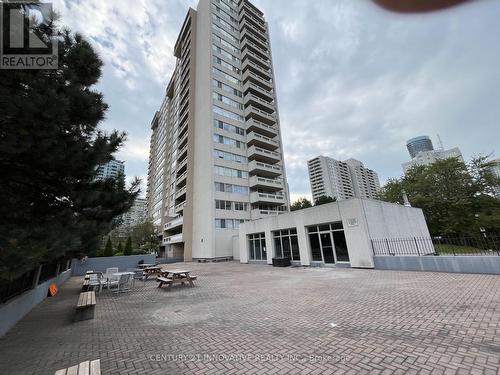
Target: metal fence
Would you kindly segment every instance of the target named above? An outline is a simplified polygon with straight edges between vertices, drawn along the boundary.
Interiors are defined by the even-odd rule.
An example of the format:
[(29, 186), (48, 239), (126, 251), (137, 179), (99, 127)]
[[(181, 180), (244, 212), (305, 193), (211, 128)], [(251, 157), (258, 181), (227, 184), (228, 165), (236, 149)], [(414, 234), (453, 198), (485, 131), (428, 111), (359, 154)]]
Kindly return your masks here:
[(66, 271), (70, 267), (70, 263), (67, 258), (47, 264), (41, 265), (11, 280), (0, 280), (0, 303), (4, 303), (9, 300), (29, 290), (34, 288), (38, 285), (57, 276), (62, 272)]
[(460, 237), (462, 238), (436, 237), (431, 238), (427, 237), (372, 239), (372, 247), (374, 255), (388, 255), (392, 256), (401, 255), (432, 256), (446, 255), (459, 256), (500, 256), (500, 236), (488, 236), (486, 237)]

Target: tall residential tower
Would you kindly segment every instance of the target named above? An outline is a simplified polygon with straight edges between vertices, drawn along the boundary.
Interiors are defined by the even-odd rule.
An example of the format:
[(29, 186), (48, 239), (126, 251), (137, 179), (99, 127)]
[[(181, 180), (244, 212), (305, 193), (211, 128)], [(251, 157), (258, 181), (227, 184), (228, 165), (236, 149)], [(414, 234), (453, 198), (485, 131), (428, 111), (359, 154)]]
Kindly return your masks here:
[(380, 189), (379, 179), (377, 173), (370, 169), (364, 167), (363, 163), (355, 159), (349, 159), (345, 161), (340, 161), (329, 157), (319, 156), (308, 162), (309, 175), (313, 200), (315, 201), (322, 196), (327, 196), (335, 198), (339, 201), (356, 197), (374, 199)]
[(241, 222), (279, 214), (290, 210), (283, 156), (274, 74), (268, 28), (263, 13), (247, 0), (200, 0), (196, 10), (190, 8), (175, 46), (176, 66), (160, 109), (155, 115), (152, 122), (147, 199), (147, 215), (162, 229), (162, 243), (167, 257), (191, 259), (212, 259), (232, 256), (232, 243)]

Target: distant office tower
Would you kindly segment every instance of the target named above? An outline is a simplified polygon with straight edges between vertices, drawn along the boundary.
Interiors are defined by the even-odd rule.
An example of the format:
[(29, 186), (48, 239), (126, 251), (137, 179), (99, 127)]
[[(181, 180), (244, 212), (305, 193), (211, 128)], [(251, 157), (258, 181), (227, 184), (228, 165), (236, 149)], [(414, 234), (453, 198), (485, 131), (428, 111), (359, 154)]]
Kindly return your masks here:
[(107, 163), (98, 167), (97, 172), (96, 180), (104, 180), (110, 178), (117, 178), (120, 174), (123, 175), (125, 170), (124, 162), (113, 159)]
[[(492, 167), (491, 165), (491, 170), (495, 177), (500, 178), (500, 158), (491, 161)], [(496, 187), (495, 192), (496, 197), (500, 199), (500, 185)]]
[(427, 136), (420, 136), (411, 139), (407, 141), (407, 148), (411, 158), (414, 158), (419, 152), (428, 151), (432, 151), (434, 150), (433, 145), (431, 139)]
[(464, 161), (460, 148), (456, 147), (448, 150), (443, 150), (425, 151), (419, 152), (413, 159), (408, 162), (402, 164), (402, 167), (405, 173), (411, 168), (415, 166), (424, 166), (432, 164), (438, 160), (442, 160), (450, 158), (457, 158), (461, 161)]
[(375, 199), (380, 188), (380, 185), (377, 173), (369, 169), (364, 167), (363, 163), (355, 159), (349, 159), (343, 162), (327, 157), (319, 156), (308, 162), (309, 175), (313, 199), (314, 201), (323, 196), (327, 196), (334, 197), (338, 200), (343, 200), (355, 197)]
[(152, 122), (147, 198), (147, 214), (163, 231), (162, 248), (168, 257), (190, 259), (211, 259), (233, 256), (232, 243), (241, 222), (289, 211), (289, 201), (284, 164), (268, 27), (262, 12), (248, 1), (220, 0), (200, 0), (196, 10), (189, 9), (174, 50), (177, 63), (160, 109), (155, 115)]

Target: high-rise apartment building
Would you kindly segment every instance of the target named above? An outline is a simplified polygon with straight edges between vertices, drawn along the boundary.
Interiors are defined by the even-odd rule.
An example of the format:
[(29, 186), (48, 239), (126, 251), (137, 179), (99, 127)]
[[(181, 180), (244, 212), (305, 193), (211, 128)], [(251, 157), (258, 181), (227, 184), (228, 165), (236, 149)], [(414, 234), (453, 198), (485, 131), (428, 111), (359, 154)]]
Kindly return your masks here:
[(97, 169), (97, 174), (96, 179), (100, 180), (104, 180), (110, 178), (116, 178), (120, 175), (124, 175), (125, 169), (124, 162), (113, 159), (104, 165), (100, 165)]
[(190, 8), (173, 51), (177, 62), (160, 109), (155, 115), (152, 122), (147, 199), (147, 214), (163, 230), (162, 243), (167, 257), (182, 257), (187, 261), (194, 259), (210, 259), (232, 256), (232, 243), (241, 222), (279, 214), (290, 210), (283, 156), (275, 83), (268, 28), (263, 13), (248, 1), (220, 0), (200, 0), (196, 10)]
[(362, 162), (355, 159), (349, 159), (345, 161), (340, 161), (329, 157), (319, 156), (308, 162), (309, 175), (313, 200), (315, 201), (322, 196), (328, 196), (339, 200), (343, 200), (356, 197), (374, 199), (380, 189), (379, 179), (377, 173), (365, 167)]
[(431, 139), (427, 136), (420, 136), (411, 139), (407, 141), (407, 148), (411, 158), (414, 158), (419, 152), (428, 151), (433, 151), (434, 149)]

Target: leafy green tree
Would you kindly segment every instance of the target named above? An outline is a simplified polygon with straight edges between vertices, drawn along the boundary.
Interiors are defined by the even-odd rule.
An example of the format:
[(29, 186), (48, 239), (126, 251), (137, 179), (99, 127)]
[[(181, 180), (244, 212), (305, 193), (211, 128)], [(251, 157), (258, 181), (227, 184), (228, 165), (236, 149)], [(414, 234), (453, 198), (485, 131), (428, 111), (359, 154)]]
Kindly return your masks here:
[(108, 233), (112, 226), (112, 219), (126, 212), (131, 206), (138, 193), (140, 181), (136, 179), (127, 189), (123, 178), (96, 181), (96, 169), (98, 165), (108, 162), (125, 141), (125, 134), (117, 131), (105, 133), (98, 127), (108, 108), (101, 93), (94, 88), (101, 75), (102, 62), (91, 46), (81, 35), (66, 30), (59, 33), (59, 70), (0, 70), (0, 168), (1, 172), (0, 193), (2, 200), (0, 207), (0, 277), (13, 277), (26, 271), (41, 263), (49, 262), (65, 257), (78, 257), (95, 255), (103, 234)]
[(132, 240), (130, 236), (127, 239), (125, 247), (123, 254), (126, 255), (132, 255), (133, 250), (132, 247)]
[(135, 226), (131, 229), (131, 234), (133, 243), (136, 248), (148, 253), (158, 250), (159, 242), (156, 226), (149, 220), (147, 220), (143, 223)]
[(302, 197), (295, 201), (291, 206), (291, 211), (294, 211), (312, 207), (312, 203), (306, 198)]
[(110, 238), (108, 237), (103, 254), (103, 256), (108, 257), (109, 257), (113, 256), (113, 248), (112, 243)]
[(452, 158), (438, 161), (428, 166), (420, 166), (410, 169), (402, 178), (389, 180), (380, 193), (380, 199), (391, 202), (403, 204), (403, 191), (405, 192), (412, 206), (422, 208), (431, 234), (436, 235), (461, 236), (476, 236), (480, 234), (480, 228), (484, 228), (488, 232), (497, 232), (500, 227), (500, 201), (493, 196), (494, 188), (500, 181), (492, 174), (487, 157), (481, 156), (466, 164), (456, 158)]
[(337, 199), (335, 197), (325, 196), (326, 195), (318, 197), (315, 201), (315, 206), (317, 206), (329, 203), (336, 202)]

